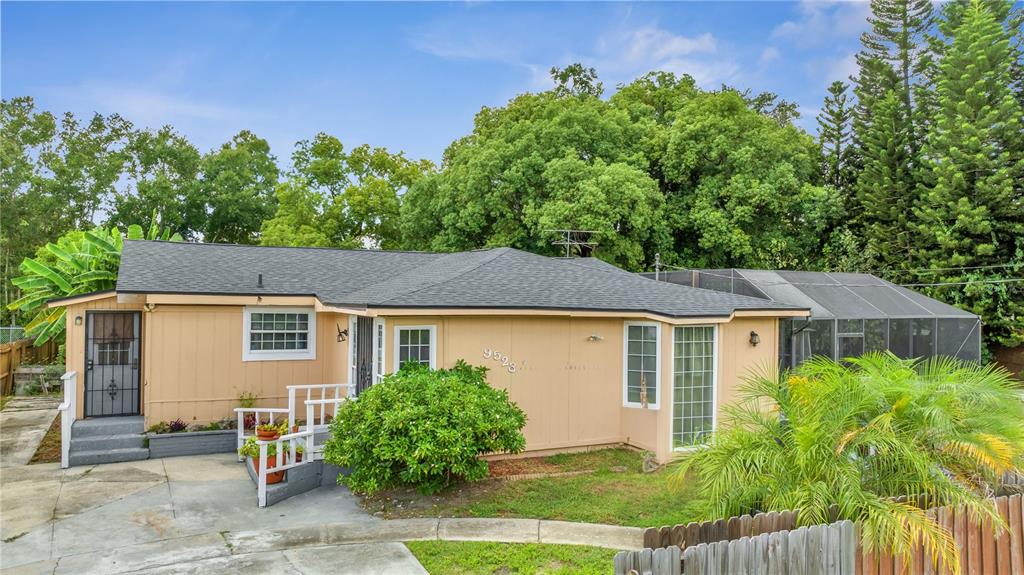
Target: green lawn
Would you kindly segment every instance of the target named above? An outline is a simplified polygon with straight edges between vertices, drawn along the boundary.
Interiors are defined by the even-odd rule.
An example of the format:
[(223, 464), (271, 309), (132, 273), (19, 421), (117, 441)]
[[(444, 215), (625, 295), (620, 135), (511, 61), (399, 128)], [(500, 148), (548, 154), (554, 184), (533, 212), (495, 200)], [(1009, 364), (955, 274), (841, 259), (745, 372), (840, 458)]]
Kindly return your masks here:
[(491, 543), (487, 542), (425, 541), (406, 542), (408, 547), (431, 575), (465, 574), (469, 575), (516, 574), (530, 575), (537, 574), (574, 574), (593, 575), (610, 573), (616, 551), (601, 548), (569, 545)]
[(370, 511), (382, 511), (386, 517), (513, 517), (549, 519), (646, 527), (685, 523), (696, 519), (695, 505), (691, 504), (685, 491), (673, 488), (669, 482), (670, 468), (649, 474), (641, 471), (642, 454), (626, 449), (609, 449), (586, 453), (560, 455), (537, 459), (537, 463), (551, 471), (595, 470), (581, 475), (519, 480), (487, 480), (471, 484), (462, 484), (436, 496), (422, 496), (411, 489), (393, 490), (365, 500), (365, 504)]

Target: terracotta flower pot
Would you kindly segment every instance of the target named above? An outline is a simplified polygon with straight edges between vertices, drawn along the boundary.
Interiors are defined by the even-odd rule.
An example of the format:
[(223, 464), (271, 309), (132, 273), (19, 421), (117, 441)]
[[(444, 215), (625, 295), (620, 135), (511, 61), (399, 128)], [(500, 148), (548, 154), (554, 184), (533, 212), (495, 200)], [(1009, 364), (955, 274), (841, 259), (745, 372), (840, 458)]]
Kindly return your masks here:
[[(272, 472), (268, 470), (276, 468), (276, 456), (268, 457), (267, 462), (267, 467), (268, 471), (267, 476), (267, 484), (275, 484), (280, 482), (283, 480), (285, 472), (283, 471)], [(252, 458), (253, 466), (257, 475), (260, 473), (260, 466), (259, 457)]]
[(261, 430), (257, 429), (256, 432), (258, 439), (266, 441), (272, 440), (276, 439), (280, 437), (280, 432), (277, 430)]

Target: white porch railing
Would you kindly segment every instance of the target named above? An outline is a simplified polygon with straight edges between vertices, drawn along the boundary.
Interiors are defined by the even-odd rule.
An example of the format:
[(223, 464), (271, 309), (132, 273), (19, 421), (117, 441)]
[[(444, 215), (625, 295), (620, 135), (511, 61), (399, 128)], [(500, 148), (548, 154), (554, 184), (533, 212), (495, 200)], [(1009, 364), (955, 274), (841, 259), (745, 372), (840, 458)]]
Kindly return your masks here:
[(71, 440), (72, 426), (75, 420), (77, 412), (77, 371), (71, 371), (65, 373), (61, 378), (63, 385), (63, 392), (64, 398), (62, 403), (58, 406), (59, 414), (61, 418), (61, 468), (65, 469), (69, 467), (69, 456)]
[[(323, 445), (316, 442), (316, 434), (327, 430), (329, 423), (337, 414), (338, 406), (349, 399), (345, 390), (350, 384), (288, 385), (288, 408), (235, 408), (238, 419), (238, 447), (255, 434), (255, 426), (260, 424), (263, 416), (271, 423), (287, 414), (288, 432), (273, 440), (255, 440), (259, 448), (257, 482), (258, 506), (265, 507), (267, 503), (267, 477), (269, 473), (282, 472), (301, 465), (322, 459)], [(248, 414), (253, 416), (253, 434), (246, 434), (245, 418)], [(302, 425), (297, 425), (297, 413), (301, 404), (305, 411), (305, 420)], [(267, 466), (271, 444), (274, 446), (274, 467), (268, 470)], [(296, 461), (297, 450), (301, 447), (303, 451), (302, 461)], [(239, 461), (245, 459), (239, 455)]]

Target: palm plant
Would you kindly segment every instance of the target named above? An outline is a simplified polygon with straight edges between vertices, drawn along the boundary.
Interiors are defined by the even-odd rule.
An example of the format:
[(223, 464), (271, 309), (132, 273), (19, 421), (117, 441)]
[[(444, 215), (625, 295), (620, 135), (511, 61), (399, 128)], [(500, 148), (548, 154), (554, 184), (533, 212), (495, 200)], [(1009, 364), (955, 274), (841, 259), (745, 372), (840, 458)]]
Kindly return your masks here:
[[(9, 309), (32, 314), (32, 318), (25, 326), (26, 335), (35, 337), (35, 345), (41, 345), (50, 339), (64, 335), (66, 309), (62, 306), (50, 309), (45, 305), (49, 300), (112, 289), (116, 283), (124, 237), (118, 229), (95, 228), (89, 231), (71, 231), (38, 251), (36, 258), (25, 258), (19, 266), (24, 275), (12, 279), (12, 284), (19, 288), (23, 295), (8, 305)], [(127, 232), (128, 239), (156, 239), (182, 241), (181, 236), (159, 228), (154, 212), (153, 223), (146, 232), (140, 225), (130, 225)]]
[(973, 519), (988, 518), (1001, 530), (1004, 526), (987, 496), (1005, 471), (1021, 468), (1024, 461), (1024, 408), (1010, 374), (1001, 368), (936, 358), (925, 361), (903, 360), (886, 351), (848, 360), (848, 366), (825, 359), (813, 359), (789, 374), (757, 374), (746, 382), (739, 402), (726, 409), (725, 423), (706, 448), (686, 454), (674, 478), (695, 490), (707, 519), (767, 511), (796, 510), (799, 525), (826, 523), (837, 518), (859, 522), (862, 544), (868, 551), (890, 552), (907, 560), (919, 541), (934, 559), (958, 567), (958, 552), (951, 535), (925, 513), (929, 506), (962, 505)]

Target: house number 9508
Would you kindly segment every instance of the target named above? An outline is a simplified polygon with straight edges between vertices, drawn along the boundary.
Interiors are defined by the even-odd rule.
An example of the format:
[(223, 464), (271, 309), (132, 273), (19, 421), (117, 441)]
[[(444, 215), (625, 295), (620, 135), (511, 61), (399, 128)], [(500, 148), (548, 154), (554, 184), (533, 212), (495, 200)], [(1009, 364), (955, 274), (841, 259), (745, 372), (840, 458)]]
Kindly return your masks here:
[[(507, 369), (508, 373), (516, 373), (518, 369), (517, 364), (509, 359), (507, 355), (495, 350), (488, 348), (484, 348), (483, 353), (483, 357), (486, 359), (490, 359), (501, 364), (505, 368)], [(526, 362), (521, 362), (520, 365), (521, 365)]]

